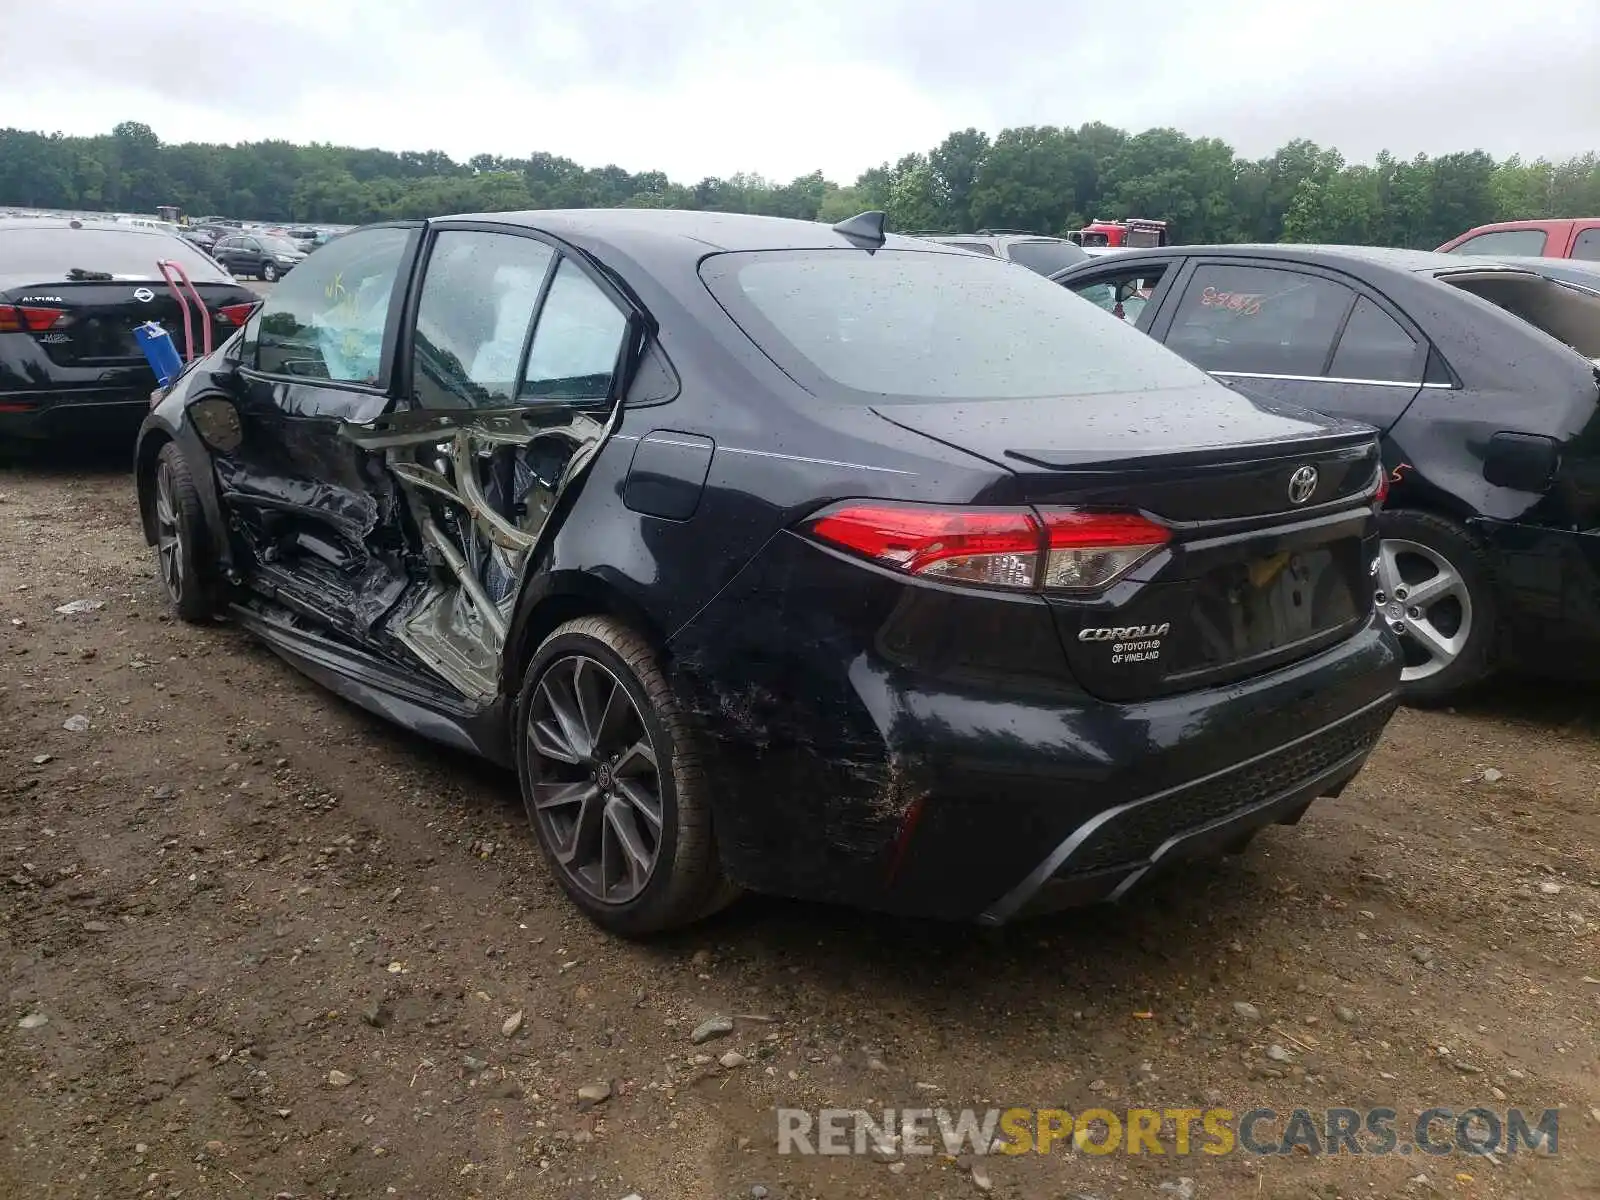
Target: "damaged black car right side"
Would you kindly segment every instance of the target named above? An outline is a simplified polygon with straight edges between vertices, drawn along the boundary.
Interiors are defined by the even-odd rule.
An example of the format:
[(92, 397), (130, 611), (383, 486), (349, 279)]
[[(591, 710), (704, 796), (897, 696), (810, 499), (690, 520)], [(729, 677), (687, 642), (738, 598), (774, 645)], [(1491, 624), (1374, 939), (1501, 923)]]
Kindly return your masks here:
[(1380, 475), (1372, 430), (1246, 399), (1030, 271), (882, 233), (881, 214), (828, 226), (725, 214), (597, 210), (473, 216), (368, 227), (331, 242), (284, 280), (236, 337), (184, 374), (146, 420), (137, 452), (140, 511), (168, 594), (187, 620), (233, 619), (326, 686), (418, 733), (517, 769), (531, 825), (567, 894), (608, 929), (638, 935), (696, 920), (745, 888), (903, 912), (996, 922), (1055, 905), (1118, 897), (1166, 861), (1221, 850), (1343, 788), (1372, 750), (1393, 707), (1400, 661), (1367, 603)]

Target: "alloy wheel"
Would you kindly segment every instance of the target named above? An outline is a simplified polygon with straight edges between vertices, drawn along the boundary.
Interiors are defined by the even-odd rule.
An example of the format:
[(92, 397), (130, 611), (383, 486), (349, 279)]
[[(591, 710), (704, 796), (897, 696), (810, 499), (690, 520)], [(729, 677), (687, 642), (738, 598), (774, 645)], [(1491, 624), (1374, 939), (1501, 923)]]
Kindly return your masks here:
[(529, 813), (562, 870), (585, 893), (606, 904), (624, 904), (636, 898), (648, 884), (660, 853), (665, 818), (655, 744), (640, 712), (622, 681), (604, 663), (577, 653), (550, 662), (530, 696), (526, 729), (530, 785)]
[(183, 535), (176, 498), (176, 488), (170, 465), (164, 461), (159, 464), (156, 477), (155, 510), (159, 569), (167, 590), (175, 602), (181, 597), (184, 578), (184, 552)]
[(1401, 640), (1404, 659), (1402, 682), (1414, 682), (1436, 674), (1454, 663), (1465, 649), (1472, 631), (1473, 608), (1469, 589), (1460, 571), (1436, 550), (1415, 541), (1385, 538), (1380, 545), (1374, 602), (1379, 614)]

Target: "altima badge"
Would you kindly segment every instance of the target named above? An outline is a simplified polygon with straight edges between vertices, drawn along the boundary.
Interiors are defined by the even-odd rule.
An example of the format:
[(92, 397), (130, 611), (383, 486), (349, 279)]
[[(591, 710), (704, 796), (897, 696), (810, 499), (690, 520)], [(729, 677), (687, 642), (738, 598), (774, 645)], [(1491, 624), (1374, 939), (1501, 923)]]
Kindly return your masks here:
[(1314, 466), (1304, 465), (1295, 470), (1290, 479), (1288, 487), (1289, 498), (1292, 504), (1299, 505), (1308, 501), (1315, 492), (1320, 475)]

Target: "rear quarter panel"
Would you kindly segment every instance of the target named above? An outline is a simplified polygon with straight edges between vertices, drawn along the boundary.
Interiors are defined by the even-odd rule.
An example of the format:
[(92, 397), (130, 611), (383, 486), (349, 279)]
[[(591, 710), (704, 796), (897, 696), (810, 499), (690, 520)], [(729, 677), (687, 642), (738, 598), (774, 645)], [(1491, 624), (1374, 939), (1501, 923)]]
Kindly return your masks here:
[(1479, 516), (1494, 520), (1562, 524), (1595, 519), (1574, 509), (1575, 493), (1559, 484), (1539, 493), (1494, 486), (1484, 478), (1483, 465), (1491, 437), (1500, 432), (1520, 432), (1554, 438), (1562, 449), (1563, 470), (1575, 469), (1598, 435), (1595, 369), (1570, 349), (1484, 299), (1429, 280), (1407, 307), (1445, 359), (1459, 387), (1423, 389), (1390, 434), (1404, 469), (1391, 494), (1391, 504), (1403, 505), (1413, 498), (1463, 519)]

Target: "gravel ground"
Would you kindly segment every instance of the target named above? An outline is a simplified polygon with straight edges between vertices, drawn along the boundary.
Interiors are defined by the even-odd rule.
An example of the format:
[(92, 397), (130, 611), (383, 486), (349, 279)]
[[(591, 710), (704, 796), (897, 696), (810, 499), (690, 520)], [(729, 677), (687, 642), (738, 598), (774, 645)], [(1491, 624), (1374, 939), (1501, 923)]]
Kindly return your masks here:
[[(1243, 857), (1183, 869), (1123, 905), (991, 931), (880, 919), (822, 907), (751, 898), (699, 929), (645, 947), (611, 940), (576, 917), (542, 867), (507, 775), (416, 741), (324, 693), (230, 627), (187, 628), (164, 613), (119, 457), (102, 463), (54, 461), (0, 470), (0, 1196), (495, 1196), (665, 1200), (730, 1197), (1081, 1197), (1594, 1196), (1599, 1175), (1600, 705), (1594, 692), (1505, 684), (1459, 712), (1401, 712), (1366, 773), (1296, 827), (1267, 830)], [(897, 1163), (777, 1154), (775, 1108), (910, 1106), (1395, 1108), (1400, 1114), (1476, 1105), (1561, 1108), (1560, 1155), (1279, 1157), (1058, 1153), (963, 1162), (932, 1154)], [(690, 1031), (718, 1014), (733, 1017), (732, 1033), (698, 1046)], [(65, 616), (56, 607), (82, 599), (102, 606)]]

